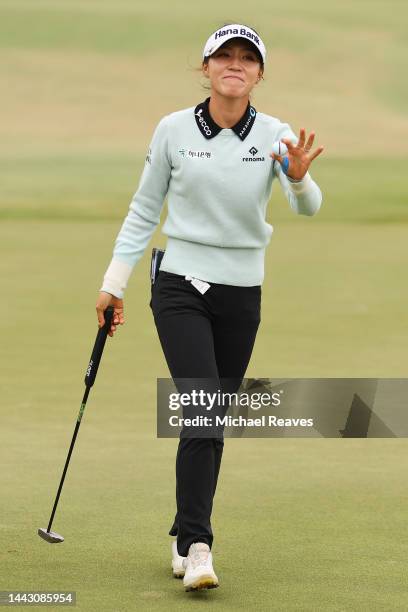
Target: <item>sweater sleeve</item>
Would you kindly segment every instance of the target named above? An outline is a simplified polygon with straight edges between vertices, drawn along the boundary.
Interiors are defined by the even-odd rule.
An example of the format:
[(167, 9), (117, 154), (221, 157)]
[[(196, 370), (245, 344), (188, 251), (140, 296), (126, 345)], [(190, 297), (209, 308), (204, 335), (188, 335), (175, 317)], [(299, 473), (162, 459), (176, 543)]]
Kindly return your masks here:
[(101, 290), (110, 293), (118, 298), (122, 298), (130, 276), (135, 265), (141, 258), (160, 220), (160, 216), (168, 189), (171, 172), (171, 162), (168, 145), (168, 132), (167, 117), (163, 117), (157, 126), (153, 135), (138, 188), (132, 199), (128, 213), (116, 238), (112, 259), (105, 273)]
[[(278, 177), (280, 184), (292, 210), (296, 213), (311, 216), (319, 211), (322, 201), (322, 194), (320, 189), (310, 176), (308, 171), (301, 181), (292, 182), (284, 173), (279, 162), (273, 161), (275, 175)], [(284, 138), (288, 138), (295, 144), (299, 141), (287, 123), (282, 123), (277, 140)]]

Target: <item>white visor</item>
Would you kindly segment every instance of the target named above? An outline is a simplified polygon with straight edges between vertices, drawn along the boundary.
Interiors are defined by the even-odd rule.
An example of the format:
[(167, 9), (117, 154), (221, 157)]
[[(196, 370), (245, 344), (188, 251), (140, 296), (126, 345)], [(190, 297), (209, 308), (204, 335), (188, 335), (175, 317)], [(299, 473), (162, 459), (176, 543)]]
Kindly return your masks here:
[(256, 32), (249, 27), (238, 24), (232, 24), (218, 29), (210, 36), (205, 45), (203, 53), (203, 59), (210, 56), (226, 42), (231, 39), (238, 37), (250, 41), (257, 49), (261, 55), (264, 64), (265, 63), (266, 55), (266, 49), (264, 43)]

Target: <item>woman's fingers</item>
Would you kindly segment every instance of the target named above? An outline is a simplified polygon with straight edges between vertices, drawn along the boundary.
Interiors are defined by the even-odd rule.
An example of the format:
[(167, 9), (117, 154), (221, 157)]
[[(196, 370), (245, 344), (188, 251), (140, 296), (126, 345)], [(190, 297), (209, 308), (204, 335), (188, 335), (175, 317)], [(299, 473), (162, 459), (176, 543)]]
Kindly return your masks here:
[(277, 154), (273, 153), (271, 153), (270, 156), (271, 158), (276, 160), (280, 163), (282, 163), (283, 157)]
[(123, 325), (125, 321), (124, 318), (124, 313), (123, 300), (118, 298), (113, 298), (114, 313), (110, 333), (112, 336), (116, 331), (117, 325)]
[(286, 138), (280, 140), (285, 143), (290, 153), (294, 152), (297, 148), (298, 152), (302, 150), (308, 153), (311, 149), (315, 138), (315, 132), (311, 132), (305, 145), (306, 138), (305, 129), (301, 127), (300, 134), (298, 143), (295, 146), (290, 139)]
[(321, 146), (316, 149), (316, 150), (310, 157), (310, 161), (312, 161), (325, 149), (323, 148), (325, 147)]
[(282, 142), (287, 145), (288, 150), (290, 153), (293, 152), (297, 145), (294, 145), (290, 139), (286, 138), (282, 138), (281, 141)]
[(124, 316), (123, 300), (118, 298), (106, 292), (100, 292), (96, 305), (99, 329), (105, 325), (105, 320), (104, 313), (107, 307), (111, 304), (114, 308), (114, 311), (111, 325), (108, 334), (111, 338), (116, 331), (117, 325), (122, 325), (125, 323)]
[(287, 147), (288, 151), (286, 155), (284, 156), (273, 153), (269, 154), (271, 158), (277, 161), (283, 166), (286, 161), (286, 167), (283, 168), (286, 175), (288, 172), (288, 167), (290, 164), (291, 178), (302, 179), (304, 175), (307, 171), (312, 161), (325, 150), (323, 146), (318, 147), (313, 153), (310, 152), (315, 138), (315, 132), (311, 132), (305, 145), (306, 136), (305, 129), (301, 127), (300, 131), (300, 135), (298, 143), (295, 146), (289, 138), (282, 138), (281, 140)]
[(105, 322), (104, 313), (104, 309), (100, 308), (97, 304), (96, 309), (98, 321), (98, 325), (100, 328), (104, 326)]
[(105, 321), (104, 313), (106, 309), (111, 303), (112, 299), (112, 295), (106, 292), (100, 291), (96, 304), (96, 309), (98, 321), (98, 328), (104, 327)]
[(315, 134), (316, 133), (312, 132), (309, 137), (306, 144), (305, 149), (306, 152), (309, 152), (311, 149), (314, 141), (315, 135)]
[(298, 147), (303, 148), (305, 143), (305, 128), (300, 128), (300, 135), (299, 140), (297, 144)]
[(117, 324), (124, 324), (124, 314), (122, 309), (121, 311), (115, 312), (114, 318), (114, 322)]

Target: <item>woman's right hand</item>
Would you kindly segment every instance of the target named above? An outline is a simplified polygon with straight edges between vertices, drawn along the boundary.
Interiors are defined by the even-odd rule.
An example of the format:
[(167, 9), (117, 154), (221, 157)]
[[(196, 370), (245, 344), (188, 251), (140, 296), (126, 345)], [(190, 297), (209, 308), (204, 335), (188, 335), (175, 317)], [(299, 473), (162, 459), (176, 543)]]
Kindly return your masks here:
[(123, 300), (118, 298), (107, 292), (101, 291), (99, 294), (96, 305), (96, 309), (98, 321), (98, 327), (101, 328), (105, 323), (104, 313), (107, 307), (111, 305), (114, 307), (114, 312), (112, 320), (112, 324), (110, 329), (108, 335), (112, 337), (118, 324), (122, 325), (125, 323), (124, 316), (124, 309)]

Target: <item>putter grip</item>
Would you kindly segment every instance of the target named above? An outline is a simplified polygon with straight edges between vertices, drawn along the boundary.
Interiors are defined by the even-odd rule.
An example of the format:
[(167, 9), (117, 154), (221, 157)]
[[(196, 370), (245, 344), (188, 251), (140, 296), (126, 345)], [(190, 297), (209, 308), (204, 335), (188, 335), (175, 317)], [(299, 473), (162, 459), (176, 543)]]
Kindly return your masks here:
[(113, 306), (108, 306), (104, 313), (105, 323), (103, 327), (99, 329), (97, 335), (90, 360), (86, 372), (84, 382), (87, 387), (91, 387), (94, 383), (98, 369), (108, 332), (111, 326), (114, 310)]

